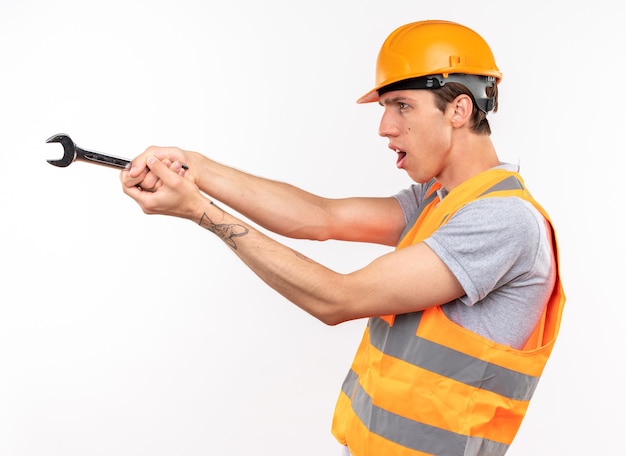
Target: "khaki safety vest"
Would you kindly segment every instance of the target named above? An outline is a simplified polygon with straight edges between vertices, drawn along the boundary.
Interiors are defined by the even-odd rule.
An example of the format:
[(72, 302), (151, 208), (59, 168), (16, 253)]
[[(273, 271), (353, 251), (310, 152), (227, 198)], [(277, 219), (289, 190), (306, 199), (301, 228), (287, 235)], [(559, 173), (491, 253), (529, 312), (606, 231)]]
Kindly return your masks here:
[[(559, 276), (557, 242), (550, 225), (556, 264), (556, 280), (552, 295), (538, 325), (522, 351), (493, 342), (450, 321), (439, 306), (408, 314), (370, 318), (352, 365), (342, 387), (335, 411), (332, 428), (333, 434), (341, 444), (348, 445), (353, 456), (455, 456), (504, 455), (518, 430), (558, 334), (565, 297)], [(551, 225), (548, 215), (527, 191), (519, 174), (501, 169), (491, 169), (472, 178), (454, 189), (441, 202), (436, 194), (439, 183), (431, 189), (417, 221), (401, 240), (398, 249), (421, 242), (449, 220), (451, 216), (465, 204), (486, 197), (519, 197), (533, 204)]]

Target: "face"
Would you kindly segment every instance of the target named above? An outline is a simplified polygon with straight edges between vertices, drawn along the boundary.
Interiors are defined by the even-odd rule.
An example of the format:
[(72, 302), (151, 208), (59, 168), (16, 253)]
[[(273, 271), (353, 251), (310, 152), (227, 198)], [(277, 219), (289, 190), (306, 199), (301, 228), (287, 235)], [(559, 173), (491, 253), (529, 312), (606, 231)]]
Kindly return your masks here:
[(448, 119), (448, 114), (440, 111), (435, 105), (433, 93), (428, 90), (402, 90), (385, 93), (380, 98), (380, 103), (384, 109), (379, 128), (379, 135), (388, 139), (390, 148), (397, 153), (397, 167), (406, 171), (413, 180), (421, 184), (440, 175), (448, 164), (452, 142), (453, 129)]

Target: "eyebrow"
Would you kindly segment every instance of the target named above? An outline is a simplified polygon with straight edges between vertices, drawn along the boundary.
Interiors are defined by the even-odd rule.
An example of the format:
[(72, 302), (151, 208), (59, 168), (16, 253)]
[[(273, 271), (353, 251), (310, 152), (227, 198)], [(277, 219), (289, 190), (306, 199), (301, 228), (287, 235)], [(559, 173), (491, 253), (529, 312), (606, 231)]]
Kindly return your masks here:
[(416, 101), (406, 96), (398, 96), (396, 97), (388, 98), (383, 102), (379, 100), (379, 104), (382, 106), (390, 104), (395, 104), (395, 103), (411, 101)]

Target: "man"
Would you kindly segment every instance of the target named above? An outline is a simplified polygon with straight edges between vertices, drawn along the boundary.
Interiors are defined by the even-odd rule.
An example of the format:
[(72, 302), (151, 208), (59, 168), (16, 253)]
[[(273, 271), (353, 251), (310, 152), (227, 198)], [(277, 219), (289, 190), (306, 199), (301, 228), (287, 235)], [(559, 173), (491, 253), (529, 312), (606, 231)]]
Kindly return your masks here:
[[(502, 77), (487, 43), (470, 28), (446, 21), (422, 21), (401, 26), (387, 38), (378, 56), (375, 87), (358, 102), (379, 102), (383, 109), (379, 132), (397, 154), (397, 167), (405, 170), (416, 183), (393, 197), (329, 199), (316, 196), (294, 186), (254, 176), (213, 161), (203, 155), (174, 148), (151, 147), (133, 161), (133, 166), (121, 174), (124, 191), (139, 203), (145, 213), (171, 215), (191, 220), (219, 236), (262, 280), (299, 307), (329, 325), (368, 316), (367, 328), (338, 400), (331, 431), (352, 455), (503, 455), (508, 449), (519, 427), (558, 332), (564, 299), (557, 269), (556, 245), (547, 213), (532, 199), (515, 167), (500, 163), (491, 140), (486, 114), (497, 107), (497, 85)], [(398, 247), (361, 269), (348, 274), (338, 274), (270, 238), (220, 207), (232, 208), (272, 232), (294, 238), (321, 240), (334, 239), (377, 243)]]

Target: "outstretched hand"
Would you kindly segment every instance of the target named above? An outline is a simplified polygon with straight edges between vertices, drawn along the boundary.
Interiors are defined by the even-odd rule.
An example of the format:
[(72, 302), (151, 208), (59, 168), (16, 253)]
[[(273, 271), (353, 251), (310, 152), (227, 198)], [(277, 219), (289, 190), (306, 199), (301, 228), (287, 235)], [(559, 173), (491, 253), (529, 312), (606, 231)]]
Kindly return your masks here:
[[(160, 158), (156, 155), (143, 155), (139, 161), (133, 161), (133, 166), (129, 169), (122, 171), (120, 178), (123, 185), (123, 191), (137, 202), (145, 214), (159, 214), (199, 220), (202, 202), (206, 199), (201, 193), (194, 181), (193, 175), (183, 168), (178, 160), (172, 161), (168, 158)], [(145, 165), (143, 170), (140, 165), (145, 158)]]
[[(163, 147), (151, 146), (138, 156), (132, 161), (124, 180), (124, 184), (128, 186), (138, 186), (147, 191), (153, 191), (160, 185), (159, 180), (150, 170), (147, 165), (147, 160), (151, 157), (155, 157), (163, 162), (172, 170), (182, 175), (185, 175), (195, 181), (195, 176), (194, 172), (187, 172), (183, 164), (190, 165), (190, 161), (194, 159), (194, 154), (175, 147)], [(196, 167), (192, 164), (192, 168)]]

